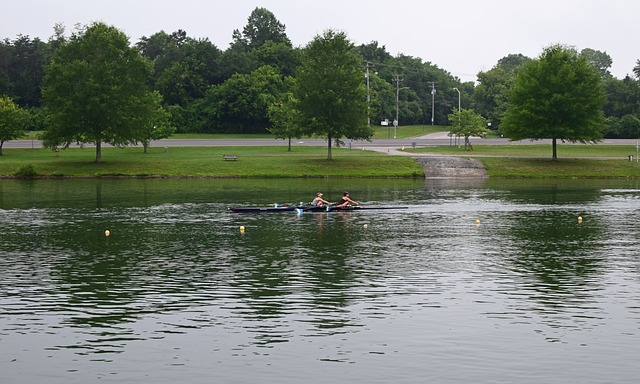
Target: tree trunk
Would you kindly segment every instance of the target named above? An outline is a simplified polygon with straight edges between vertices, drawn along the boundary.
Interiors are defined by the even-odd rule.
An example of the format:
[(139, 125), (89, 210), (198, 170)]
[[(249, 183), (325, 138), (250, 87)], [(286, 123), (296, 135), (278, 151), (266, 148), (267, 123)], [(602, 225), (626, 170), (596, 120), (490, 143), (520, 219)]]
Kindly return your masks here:
[(552, 140), (552, 152), (553, 150), (552, 158), (553, 160), (557, 160), (557, 140), (558, 139), (554, 138)]
[(3, 154), (2, 149), (3, 151), (3, 147), (4, 141), (0, 141), (0, 156), (4, 155)]
[(102, 162), (101, 149), (102, 149), (100, 140), (99, 139), (96, 143), (96, 163), (100, 163)]
[(292, 151), (291, 142), (291, 137), (289, 137), (288, 140), (288, 152), (291, 152)]
[(330, 132), (328, 135), (328, 155), (327, 160), (332, 160), (332, 137)]
[(143, 141), (143, 149), (144, 147), (143, 153), (146, 154), (148, 153), (149, 141)]

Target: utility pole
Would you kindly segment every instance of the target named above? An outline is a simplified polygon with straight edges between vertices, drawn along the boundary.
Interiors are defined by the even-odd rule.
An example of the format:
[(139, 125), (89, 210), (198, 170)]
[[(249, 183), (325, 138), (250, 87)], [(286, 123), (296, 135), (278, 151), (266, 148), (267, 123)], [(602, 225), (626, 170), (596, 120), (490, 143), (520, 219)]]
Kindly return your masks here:
[(396, 75), (396, 117), (393, 123), (395, 128), (394, 129), (394, 140), (397, 136), (397, 128), (399, 124), (399, 91), (402, 89), (407, 89), (410, 87), (399, 87), (400, 77), (399, 75)]
[(432, 127), (434, 124), (434, 116), (435, 108), (434, 110), (435, 102), (435, 97), (436, 91), (435, 86), (436, 82), (431, 82), (432, 86), (432, 92), (431, 90), (432, 100), (432, 114), (431, 119)]
[(397, 136), (397, 127), (399, 123), (398, 118), (399, 120), (399, 90), (400, 90), (399, 86), (400, 76), (396, 74), (396, 116), (394, 122), (393, 121), (394, 127), (394, 140)]

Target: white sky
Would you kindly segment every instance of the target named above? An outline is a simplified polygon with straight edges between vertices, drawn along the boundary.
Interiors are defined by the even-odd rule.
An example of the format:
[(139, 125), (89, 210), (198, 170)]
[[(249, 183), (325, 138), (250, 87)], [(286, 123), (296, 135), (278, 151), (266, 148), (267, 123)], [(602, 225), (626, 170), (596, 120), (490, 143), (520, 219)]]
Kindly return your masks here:
[(149, 36), (162, 30), (169, 33), (182, 28), (193, 38), (207, 38), (222, 50), (229, 46), (233, 29), (243, 29), (251, 12), (257, 7), (267, 8), (286, 28), (286, 32), (295, 46), (304, 46), (316, 35), (328, 28), (344, 31), (355, 44), (376, 41), (394, 56), (400, 53), (419, 58), (436, 65), (465, 81), (473, 81), (477, 72), (489, 70), (505, 55), (521, 53), (533, 58), (538, 56), (544, 47), (558, 43), (573, 46), (579, 50), (589, 48), (607, 52), (613, 60), (611, 71), (615, 77), (622, 78), (631, 72), (640, 56), (640, 47), (636, 41), (640, 35), (640, 0), (541, 0), (533, 1), (503, 0), (368, 0), (228, 0), (47, 0), (7, 1), (0, 8), (0, 39), (14, 39), (21, 34), (46, 40), (52, 35), (55, 23), (64, 23), (69, 34), (76, 25), (100, 20), (125, 32), (134, 44), (141, 36)]

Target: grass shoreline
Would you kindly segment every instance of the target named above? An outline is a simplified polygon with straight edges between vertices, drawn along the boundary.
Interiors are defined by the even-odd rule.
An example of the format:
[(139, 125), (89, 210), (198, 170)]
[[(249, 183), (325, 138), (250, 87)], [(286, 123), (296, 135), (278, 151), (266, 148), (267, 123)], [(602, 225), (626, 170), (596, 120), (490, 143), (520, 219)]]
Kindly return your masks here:
[[(35, 148), (5, 148), (0, 159), (0, 178), (39, 178), (58, 179), (81, 178), (337, 178), (425, 178), (424, 169), (414, 158), (407, 156), (389, 156), (388, 154), (356, 149), (333, 148), (333, 160), (327, 160), (326, 147), (294, 147), (292, 152), (287, 152), (287, 145), (282, 146), (254, 147), (151, 147), (148, 154), (144, 154), (141, 147), (103, 148), (103, 163), (95, 163), (95, 148), (69, 148), (56, 153), (47, 149)], [(447, 146), (407, 149), (408, 153), (474, 158), (482, 162), (490, 178), (538, 179), (565, 178), (596, 179), (640, 179), (640, 165), (637, 161), (627, 161), (631, 148), (617, 145), (563, 145), (558, 148), (560, 159), (551, 160), (551, 146), (534, 144), (529, 145), (476, 145), (472, 151)], [(223, 161), (223, 154), (238, 154), (238, 161)]]

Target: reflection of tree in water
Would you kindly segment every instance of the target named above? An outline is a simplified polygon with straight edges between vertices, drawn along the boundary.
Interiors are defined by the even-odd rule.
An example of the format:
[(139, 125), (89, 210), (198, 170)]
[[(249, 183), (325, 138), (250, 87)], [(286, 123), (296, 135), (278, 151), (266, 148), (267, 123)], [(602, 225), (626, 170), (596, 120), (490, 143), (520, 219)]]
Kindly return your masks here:
[[(49, 237), (49, 246), (55, 248), (60, 255), (52, 270), (52, 275), (56, 283), (56, 297), (52, 298), (66, 315), (63, 323), (70, 326), (90, 329), (89, 333), (95, 333), (95, 340), (83, 347), (98, 351), (104, 347), (109, 349), (138, 337), (130, 327), (137, 321), (148, 315), (174, 314), (197, 307), (210, 304), (211, 297), (205, 297), (200, 288), (203, 281), (223, 268), (211, 264), (216, 261), (208, 252), (210, 239), (200, 231), (191, 231), (188, 225), (150, 225), (144, 222), (127, 223), (118, 218), (118, 225), (111, 228), (111, 237), (107, 238), (103, 232), (104, 225), (99, 217), (94, 217), (95, 228), (86, 228), (83, 223), (66, 225), (59, 230), (52, 228)], [(164, 325), (159, 323), (159, 330), (150, 330), (157, 334), (172, 328), (169, 332), (178, 332), (181, 327), (192, 326), (194, 314), (191, 318), (182, 318), (178, 324)], [(112, 216), (119, 216), (115, 211), (107, 211)], [(127, 209), (123, 215), (133, 214)]]
[[(361, 250), (366, 249), (360, 215), (345, 213), (313, 213), (297, 218), (293, 215), (261, 215), (242, 219), (249, 229), (242, 235), (235, 231), (230, 235), (227, 224), (211, 226), (210, 222), (190, 222), (185, 207), (149, 208), (152, 209), (98, 209), (88, 214), (85, 210), (66, 212), (65, 226), (47, 227), (47, 249), (54, 249), (60, 255), (51, 272), (56, 285), (56, 305), (64, 308), (63, 325), (84, 328), (95, 338), (84, 345), (74, 345), (80, 351), (122, 350), (127, 341), (140, 336), (136, 330), (136, 323), (146, 318), (170, 319), (157, 321), (150, 331), (156, 338), (191, 327), (228, 327), (249, 332), (255, 345), (265, 345), (290, 340), (294, 332), (314, 335), (339, 333), (360, 325), (347, 308), (361, 292), (357, 289), (363, 279), (377, 278), (378, 268), (369, 268)], [(105, 228), (112, 230), (109, 239), (104, 236)]]
[[(562, 317), (551, 318), (555, 315), (563, 314), (572, 317), (574, 321), (582, 321), (587, 318), (598, 315), (593, 311), (594, 294), (601, 288), (600, 274), (604, 257), (598, 252), (603, 231), (599, 228), (596, 217), (588, 217), (589, 222), (581, 223), (576, 222), (579, 214), (556, 210), (527, 211), (514, 218), (512, 225), (504, 234), (510, 241), (511, 247), (509, 257), (513, 265), (513, 270), (522, 277), (524, 281), (518, 281), (511, 294), (517, 298), (516, 302), (527, 303), (531, 306), (524, 311), (532, 310), (541, 312), (548, 321), (559, 327), (563, 325)], [(523, 296), (528, 297), (529, 301), (522, 301)]]
[(288, 322), (282, 320), (294, 313), (299, 323), (307, 323), (323, 333), (345, 332), (344, 328), (357, 325), (345, 309), (353, 300), (352, 289), (358, 278), (353, 262), (354, 245), (362, 238), (352, 221), (353, 217), (344, 213), (308, 213), (291, 227), (283, 228), (289, 218), (275, 218), (271, 216), (252, 224), (261, 227), (260, 233), (251, 232), (251, 249), (245, 250), (246, 257), (239, 257), (236, 261), (244, 265), (236, 267), (239, 275), (234, 284), (242, 285), (243, 289), (238, 291), (244, 306), (239, 312), (248, 321), (261, 321), (254, 331), (261, 333), (260, 342), (281, 341), (281, 335), (273, 333), (271, 322), (279, 322), (280, 334)]
[(571, 204), (590, 204), (598, 201), (602, 196), (601, 189), (599, 188), (572, 181), (568, 183), (562, 180), (542, 182), (537, 180), (524, 180), (512, 181), (506, 185), (506, 190), (503, 180), (496, 180), (494, 185), (491, 180), (488, 186), (494, 188), (494, 192), (503, 200), (520, 204), (535, 204), (548, 205)]
[(308, 275), (309, 281), (313, 283), (309, 288), (312, 295), (314, 323), (319, 329), (324, 329), (327, 333), (345, 332), (344, 327), (351, 327), (360, 325), (349, 314), (346, 309), (354, 300), (354, 289), (362, 279), (371, 279), (371, 271), (365, 269), (363, 255), (358, 254), (359, 244), (363, 239), (361, 227), (357, 222), (357, 216), (350, 213), (333, 213), (325, 216), (325, 221), (321, 231), (317, 232), (315, 238), (316, 245), (308, 255), (311, 268)]
[(148, 233), (142, 235), (143, 228), (137, 226), (115, 230), (112, 238), (106, 238), (99, 228), (87, 234), (91, 239), (74, 237), (61, 240), (60, 246), (65, 247), (64, 241), (74, 243), (68, 245), (69, 255), (62, 263), (57, 264), (54, 274), (62, 285), (60, 289), (68, 296), (69, 307), (84, 309), (69, 319), (71, 323), (80, 326), (106, 327), (132, 321), (151, 309), (147, 304), (136, 304), (136, 298), (146, 293), (143, 282), (147, 267), (145, 260), (148, 254), (145, 244), (135, 244), (135, 240), (127, 241), (128, 237), (134, 238), (146, 235), (149, 242), (153, 242), (154, 235)]

